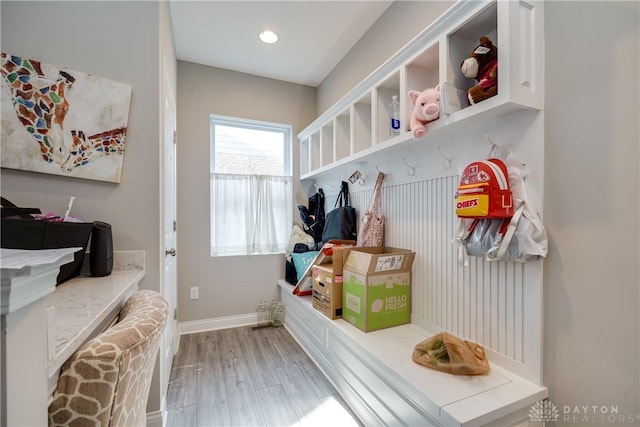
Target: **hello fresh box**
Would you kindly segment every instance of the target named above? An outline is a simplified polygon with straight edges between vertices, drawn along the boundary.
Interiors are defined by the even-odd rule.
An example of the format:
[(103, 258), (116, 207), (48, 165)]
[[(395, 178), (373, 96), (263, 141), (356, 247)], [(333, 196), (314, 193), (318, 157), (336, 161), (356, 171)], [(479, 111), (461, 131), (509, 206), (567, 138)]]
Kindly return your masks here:
[(361, 247), (350, 250), (343, 267), (343, 303), (342, 318), (353, 325), (366, 332), (404, 324), (410, 323), (411, 297), (411, 269), (415, 256), (415, 252), (403, 249), (388, 247)]

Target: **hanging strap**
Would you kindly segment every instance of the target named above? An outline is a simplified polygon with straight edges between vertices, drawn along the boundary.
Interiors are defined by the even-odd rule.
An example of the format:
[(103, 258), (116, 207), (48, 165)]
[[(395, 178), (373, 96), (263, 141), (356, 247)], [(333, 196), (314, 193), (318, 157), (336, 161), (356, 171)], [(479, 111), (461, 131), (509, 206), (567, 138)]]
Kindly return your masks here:
[(344, 181), (342, 181), (341, 185), (341, 189), (335, 203), (334, 208), (348, 206), (350, 206), (349, 195), (348, 183)]
[(381, 213), (382, 211), (381, 203), (382, 189), (382, 184), (385, 178), (385, 174), (383, 172), (379, 172), (374, 188), (371, 202), (367, 212), (374, 213)]
[(471, 225), (467, 228), (465, 225), (465, 221), (463, 218), (459, 218), (458, 223), (458, 229), (454, 238), (454, 242), (457, 246), (457, 250), (458, 254), (457, 258), (458, 260), (458, 265), (466, 267), (469, 265), (469, 257), (466, 251), (465, 244), (466, 240), (475, 226), (478, 220), (474, 220)]
[(486, 255), (486, 260), (491, 261), (501, 260), (505, 254), (513, 237), (518, 225), (520, 219), (524, 210), (525, 205), (524, 201), (521, 201), (513, 216), (510, 221), (506, 231), (505, 232), (498, 248), (498, 250), (495, 256), (491, 256), (489, 251)]

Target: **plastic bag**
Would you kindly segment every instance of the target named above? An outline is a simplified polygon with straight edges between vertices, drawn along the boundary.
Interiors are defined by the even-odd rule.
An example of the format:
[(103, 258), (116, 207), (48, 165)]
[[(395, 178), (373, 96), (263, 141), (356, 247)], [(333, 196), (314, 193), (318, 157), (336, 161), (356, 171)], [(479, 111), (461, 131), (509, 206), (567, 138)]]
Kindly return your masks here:
[(482, 375), (486, 374), (491, 370), (485, 352), (484, 347), (479, 344), (469, 341), (461, 339), (446, 332), (441, 332), (421, 342), (415, 346), (412, 356), (412, 360), (417, 363), (436, 370), (456, 375)]
[(465, 242), (465, 247), (468, 255), (482, 257), (486, 255), (489, 250), (496, 247), (500, 242), (502, 237), (500, 231), (504, 223), (505, 219), (484, 219), (480, 220), (477, 220)]
[(294, 252), (294, 248), (297, 243), (301, 243), (306, 244), (311, 251), (314, 247), (315, 243), (313, 236), (303, 231), (298, 225), (293, 225), (292, 232), (290, 238), (287, 245), (286, 251), (287, 255), (289, 255)]
[[(548, 251), (548, 240), (546, 231), (534, 203), (528, 198), (525, 178), (528, 173), (522, 162), (514, 158), (510, 150), (506, 147), (496, 146), (493, 151), (497, 158), (501, 158), (507, 165), (511, 190), (513, 195), (516, 212), (513, 217), (510, 225), (501, 242), (497, 242), (487, 252), (486, 259), (490, 261), (497, 260), (524, 262), (531, 259), (545, 257)], [(506, 244), (506, 249), (501, 247)]]

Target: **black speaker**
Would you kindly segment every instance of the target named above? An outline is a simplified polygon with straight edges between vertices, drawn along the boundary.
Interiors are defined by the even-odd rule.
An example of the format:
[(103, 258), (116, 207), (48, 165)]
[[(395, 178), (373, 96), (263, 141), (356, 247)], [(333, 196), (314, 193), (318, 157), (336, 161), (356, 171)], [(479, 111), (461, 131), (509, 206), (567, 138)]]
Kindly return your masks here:
[(94, 221), (92, 230), (90, 248), (90, 262), (89, 264), (91, 276), (97, 277), (101, 277), (110, 275), (113, 267), (113, 247), (111, 225), (107, 223), (99, 221)]

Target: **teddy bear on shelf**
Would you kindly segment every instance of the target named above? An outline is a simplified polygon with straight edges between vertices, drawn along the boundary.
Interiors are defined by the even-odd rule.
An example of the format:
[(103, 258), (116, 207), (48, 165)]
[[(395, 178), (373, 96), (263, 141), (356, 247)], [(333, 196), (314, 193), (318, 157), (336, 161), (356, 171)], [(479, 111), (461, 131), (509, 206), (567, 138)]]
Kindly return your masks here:
[(411, 114), (410, 121), (410, 129), (415, 139), (420, 138), (426, 133), (426, 124), (439, 118), (440, 112), (440, 84), (433, 88), (429, 88), (421, 92), (420, 91), (410, 90), (408, 94), (414, 108)]
[(461, 65), (461, 70), (465, 77), (472, 78), (477, 80), (477, 84), (468, 90), (468, 98), (471, 105), (478, 103), (497, 94), (498, 86), (497, 74), (498, 68), (498, 57), (497, 48), (488, 37), (482, 36), (480, 39), (480, 44), (475, 48), (470, 57), (464, 60)]

